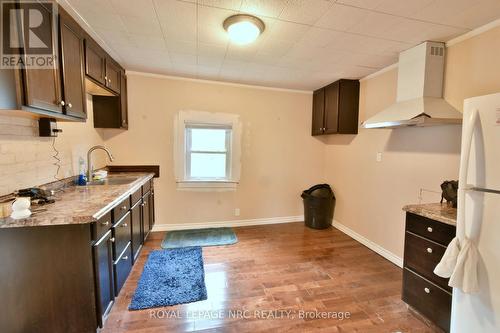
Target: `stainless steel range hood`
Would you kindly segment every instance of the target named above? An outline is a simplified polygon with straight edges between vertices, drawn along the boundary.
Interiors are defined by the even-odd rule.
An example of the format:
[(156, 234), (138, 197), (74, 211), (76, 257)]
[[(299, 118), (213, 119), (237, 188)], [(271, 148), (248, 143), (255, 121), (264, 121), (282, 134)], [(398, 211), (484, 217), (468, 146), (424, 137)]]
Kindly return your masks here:
[(365, 128), (394, 128), (412, 126), (431, 126), (457, 124), (462, 124), (462, 114), (442, 98), (445, 51), (445, 43), (435, 42), (426, 42), (403, 52), (399, 55), (398, 73), (397, 102), (386, 109), (363, 122), (361, 126)]

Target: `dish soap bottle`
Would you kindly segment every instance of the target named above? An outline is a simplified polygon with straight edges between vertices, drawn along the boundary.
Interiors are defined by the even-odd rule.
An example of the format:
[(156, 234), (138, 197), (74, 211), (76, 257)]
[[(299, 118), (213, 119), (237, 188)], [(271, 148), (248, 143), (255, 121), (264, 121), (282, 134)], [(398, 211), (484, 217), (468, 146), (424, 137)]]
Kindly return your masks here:
[(85, 162), (83, 158), (81, 156), (79, 159), (79, 174), (77, 182), (79, 186), (84, 186), (86, 185), (88, 180), (86, 179), (85, 172)]

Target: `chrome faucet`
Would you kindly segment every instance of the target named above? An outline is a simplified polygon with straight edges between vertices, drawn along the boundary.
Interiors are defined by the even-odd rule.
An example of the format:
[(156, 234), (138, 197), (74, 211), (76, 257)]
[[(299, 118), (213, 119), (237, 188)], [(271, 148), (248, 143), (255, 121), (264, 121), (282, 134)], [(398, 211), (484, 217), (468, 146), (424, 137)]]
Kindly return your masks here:
[(91, 154), (94, 150), (98, 150), (99, 149), (104, 150), (107, 154), (110, 161), (112, 162), (114, 159), (110, 151), (105, 147), (101, 145), (97, 145), (90, 148), (87, 154), (87, 182), (88, 182), (92, 181), (93, 171), (93, 167), (92, 163)]

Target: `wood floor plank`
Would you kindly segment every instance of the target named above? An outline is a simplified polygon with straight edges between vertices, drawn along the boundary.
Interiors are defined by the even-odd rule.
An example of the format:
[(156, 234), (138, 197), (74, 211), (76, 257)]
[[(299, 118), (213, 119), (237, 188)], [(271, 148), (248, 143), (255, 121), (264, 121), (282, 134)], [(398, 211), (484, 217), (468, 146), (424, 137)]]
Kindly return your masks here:
[[(441, 332), (409, 309), (401, 299), (402, 273), (401, 269), (336, 229), (318, 230), (309, 229), (300, 223), (234, 228), (239, 241), (236, 245), (204, 248), (203, 252), (208, 300), (169, 307), (136, 311), (127, 310), (149, 252), (159, 248), (165, 233), (152, 233), (122, 290), (105, 324), (103, 332), (119, 333), (126, 332), (145, 333), (168, 332), (365, 332), (406, 332), (417, 333)], [(167, 318), (167, 314), (178, 312), (180, 316)], [(347, 312), (350, 317), (342, 318)]]

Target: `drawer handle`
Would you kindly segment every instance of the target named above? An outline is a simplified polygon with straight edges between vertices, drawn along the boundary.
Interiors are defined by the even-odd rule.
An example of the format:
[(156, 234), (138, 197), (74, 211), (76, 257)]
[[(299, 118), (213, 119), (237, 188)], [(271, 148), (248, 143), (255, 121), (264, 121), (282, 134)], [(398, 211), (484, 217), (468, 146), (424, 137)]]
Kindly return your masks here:
[(429, 232), (433, 232), (433, 228), (431, 227), (427, 227), (427, 231)]
[(427, 252), (430, 253), (434, 252), (433, 251), (432, 248), (428, 247), (430, 248), (427, 248)]
[(101, 222), (102, 227), (103, 226), (105, 226), (109, 225), (109, 221), (104, 221), (106, 222)]
[(144, 207), (145, 205), (145, 203), (141, 203), (141, 206)]
[(430, 294), (430, 292), (431, 292), (429, 288), (425, 287), (424, 289), (425, 293)]
[(124, 256), (123, 258), (122, 256), (122, 260), (128, 260), (128, 256)]
[(124, 223), (120, 226), (125, 227), (129, 226), (128, 225), (127, 223)]
[(127, 206), (123, 206), (119, 208), (122, 210), (126, 210), (127, 208)]
[(115, 242), (115, 238), (113, 236), (111, 239), (110, 237), (110, 242), (114, 243)]

